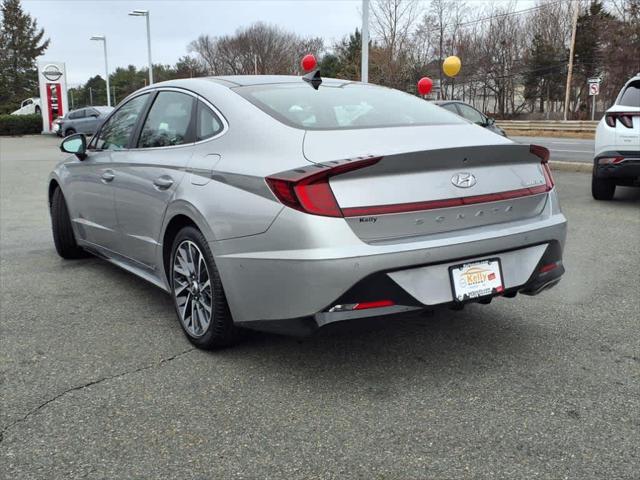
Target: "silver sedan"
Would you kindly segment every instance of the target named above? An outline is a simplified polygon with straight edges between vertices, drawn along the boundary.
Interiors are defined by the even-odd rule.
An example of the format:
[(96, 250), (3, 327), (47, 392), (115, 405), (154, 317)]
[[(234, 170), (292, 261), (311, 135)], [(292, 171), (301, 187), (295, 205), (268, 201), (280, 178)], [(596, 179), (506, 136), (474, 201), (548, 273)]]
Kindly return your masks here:
[(304, 335), (332, 322), (447, 306), (459, 309), (469, 302), (487, 303), (497, 296), (534, 295), (556, 284), (564, 272), (562, 257), (566, 228), (548, 163), (548, 152), (544, 147), (517, 144), (419, 98), (389, 88), (327, 78), (319, 85), (290, 76), (238, 76), (181, 80), (159, 83), (133, 93), (112, 113), (89, 143), (81, 133), (64, 139), (61, 150), (73, 154), (51, 172), (48, 190), (55, 246), (60, 256), (70, 259), (93, 253), (145, 279), (172, 295), (179, 320), (189, 340), (203, 349), (232, 344), (242, 327)]

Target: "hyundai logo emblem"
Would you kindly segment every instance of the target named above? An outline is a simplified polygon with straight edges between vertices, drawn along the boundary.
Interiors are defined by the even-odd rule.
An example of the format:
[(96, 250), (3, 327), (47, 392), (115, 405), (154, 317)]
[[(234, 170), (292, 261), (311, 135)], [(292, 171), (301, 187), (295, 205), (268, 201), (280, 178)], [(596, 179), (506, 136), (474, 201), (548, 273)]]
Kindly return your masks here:
[(452, 184), (460, 188), (468, 188), (473, 187), (476, 183), (476, 177), (470, 173), (462, 172), (454, 175), (451, 179)]

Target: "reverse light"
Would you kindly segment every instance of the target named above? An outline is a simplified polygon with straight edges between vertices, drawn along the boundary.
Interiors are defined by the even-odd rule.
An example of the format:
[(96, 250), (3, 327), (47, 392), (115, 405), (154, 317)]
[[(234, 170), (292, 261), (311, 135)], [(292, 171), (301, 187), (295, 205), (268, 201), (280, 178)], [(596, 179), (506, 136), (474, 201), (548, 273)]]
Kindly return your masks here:
[(287, 171), (267, 177), (266, 181), (272, 191), (279, 201), (285, 205), (303, 212), (316, 215), (332, 217), (342, 217), (343, 213), (337, 202), (329, 184), (329, 179), (334, 176), (371, 166), (379, 161), (381, 157), (374, 157), (361, 160), (348, 160), (343, 163), (336, 162), (334, 166), (322, 165), (314, 165), (307, 168)]

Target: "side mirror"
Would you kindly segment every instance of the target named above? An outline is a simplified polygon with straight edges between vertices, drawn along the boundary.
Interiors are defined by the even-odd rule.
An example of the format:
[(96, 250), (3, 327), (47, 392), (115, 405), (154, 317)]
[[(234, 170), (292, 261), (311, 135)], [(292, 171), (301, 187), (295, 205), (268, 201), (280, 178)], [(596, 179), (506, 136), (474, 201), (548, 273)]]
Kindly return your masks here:
[(487, 117), (486, 124), (487, 126), (491, 126), (495, 124), (495, 119), (490, 117)]
[(87, 145), (86, 138), (84, 134), (72, 134), (64, 139), (61, 143), (60, 150), (67, 153), (74, 154), (81, 160), (85, 159), (87, 155), (86, 154)]

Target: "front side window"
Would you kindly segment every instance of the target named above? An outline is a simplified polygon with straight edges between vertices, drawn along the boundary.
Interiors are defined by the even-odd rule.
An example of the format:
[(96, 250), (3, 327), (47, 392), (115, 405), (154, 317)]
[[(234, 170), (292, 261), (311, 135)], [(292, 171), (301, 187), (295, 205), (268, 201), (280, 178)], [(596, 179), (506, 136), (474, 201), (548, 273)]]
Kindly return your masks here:
[(195, 104), (195, 99), (189, 95), (172, 91), (160, 91), (157, 96), (150, 110), (141, 132), (138, 147), (143, 148), (174, 146), (193, 142), (193, 111)]
[(479, 112), (473, 108), (467, 105), (463, 104), (458, 104), (458, 108), (459, 108), (462, 116), (468, 120), (479, 125), (484, 125), (486, 122), (484, 115)]
[(130, 100), (117, 110), (107, 121), (102, 128), (95, 146), (98, 149), (114, 150), (123, 149), (128, 146), (130, 138), (138, 119), (146, 104), (149, 94), (145, 93)]
[(620, 96), (618, 103), (620, 105), (634, 107), (640, 107), (640, 80), (629, 83)]
[(198, 141), (213, 137), (223, 130), (223, 124), (219, 117), (207, 106), (203, 102), (199, 101), (198, 103), (197, 126), (197, 139)]
[(464, 122), (460, 118), (418, 97), (393, 89), (368, 85), (355, 84), (337, 85), (321, 85), (317, 91), (307, 84), (292, 83), (256, 85), (234, 88), (236, 92), (276, 119), (293, 127), (311, 130), (322, 130), (368, 128), (420, 125), (457, 124)]
[(23, 102), (22, 106), (27, 106), (32, 104), (34, 102), (30, 99), (28, 99)]

